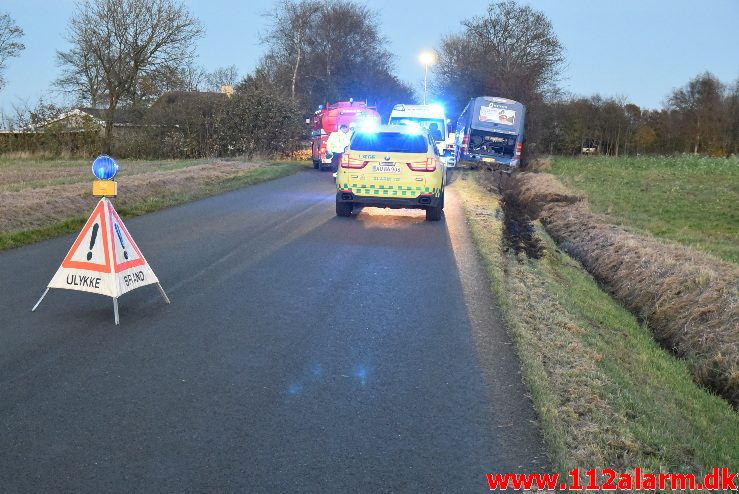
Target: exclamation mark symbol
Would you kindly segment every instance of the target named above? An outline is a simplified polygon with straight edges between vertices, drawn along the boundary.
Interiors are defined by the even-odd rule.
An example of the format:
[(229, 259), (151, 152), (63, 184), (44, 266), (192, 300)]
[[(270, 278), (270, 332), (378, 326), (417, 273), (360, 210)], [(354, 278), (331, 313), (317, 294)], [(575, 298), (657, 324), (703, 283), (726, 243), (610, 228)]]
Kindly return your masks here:
[(124, 258), (128, 261), (128, 254), (125, 248), (125, 246), (122, 234), (120, 229), (117, 223), (114, 223), (114, 227), (116, 231), (117, 237), (118, 237), (120, 242), (123, 249)]
[(87, 254), (87, 260), (89, 261), (91, 260), (93, 255), (92, 250), (95, 244), (99, 226), (96, 222), (92, 228), (92, 230), (90, 242), (89, 247), (89, 251)]

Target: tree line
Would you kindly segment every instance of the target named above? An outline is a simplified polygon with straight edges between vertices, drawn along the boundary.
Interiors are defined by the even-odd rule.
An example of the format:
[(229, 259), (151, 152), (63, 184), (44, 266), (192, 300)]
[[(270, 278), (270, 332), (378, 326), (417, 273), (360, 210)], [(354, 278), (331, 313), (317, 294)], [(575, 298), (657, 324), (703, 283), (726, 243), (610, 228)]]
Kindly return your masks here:
[[(386, 118), (395, 102), (418, 102), (413, 88), (394, 75), (395, 59), (381, 30), (378, 12), (355, 0), (280, 0), (270, 11), (262, 13), (268, 22), (260, 37), (264, 52), (256, 67), (242, 78), (234, 65), (208, 72), (196, 65), (194, 43), (205, 34), (200, 22), (178, 0), (79, 0), (66, 28), (67, 49), (56, 52), (60, 71), (52, 89), (77, 104), (102, 109), (105, 130), (99, 144), (102, 150), (155, 156), (201, 156), (243, 153), (287, 153), (299, 147), (307, 132), (302, 121), (321, 104), (352, 98), (373, 103)], [(609, 155), (688, 152), (718, 155), (736, 153), (739, 140), (737, 98), (739, 81), (728, 85), (705, 72), (668, 95), (664, 109), (646, 110), (619, 98), (565, 96), (559, 86), (565, 69), (565, 49), (545, 13), (511, 0), (494, 1), (461, 23), (459, 31), (441, 38), (437, 47), (438, 63), (431, 68), (432, 94), (447, 107), (447, 114), (453, 121), (471, 97), (483, 95), (508, 97), (528, 105), (527, 148), (539, 153), (576, 154), (586, 149)], [(0, 15), (0, 90), (6, 61), (22, 52), (22, 30), (6, 15)], [(141, 114), (139, 130), (127, 133), (127, 143), (114, 142), (114, 119), (120, 109)], [(41, 123), (57, 106), (40, 101), (37, 107), (20, 109), (14, 121), (18, 127)], [(217, 94), (222, 85), (235, 88), (232, 97)]]
[(621, 155), (690, 153), (714, 156), (726, 156), (739, 154), (739, 79), (732, 84), (724, 84), (710, 73), (706, 72), (695, 77), (682, 87), (675, 89), (666, 96), (664, 108), (658, 110), (644, 109), (621, 98), (604, 98), (597, 95), (586, 98), (561, 98), (546, 102), (541, 108), (533, 125), (536, 133), (534, 139), (538, 152), (549, 154), (580, 154), (584, 150), (601, 154), (617, 156)]
[[(304, 119), (320, 104), (348, 98), (363, 99), (388, 110), (394, 102), (414, 100), (413, 90), (393, 75), (394, 59), (380, 30), (378, 13), (355, 0), (284, 0), (263, 15), (269, 19), (269, 27), (260, 37), (266, 51), (252, 72), (241, 78), (233, 65), (208, 73), (194, 63), (194, 43), (205, 34), (199, 21), (177, 0), (79, 0), (67, 26), (66, 37), (70, 48), (56, 52), (61, 75), (52, 83), (52, 89), (80, 106), (104, 109), (105, 129), (99, 144), (103, 151), (199, 156), (244, 153), (285, 153), (295, 149), (305, 137)], [(16, 129), (40, 124), (60, 106), (40, 100), (37, 106), (18, 108), (13, 122)], [(139, 128), (125, 132), (127, 143), (115, 142), (114, 124), (119, 110), (135, 111), (142, 115)], [(225, 98), (193, 94), (204, 89), (216, 93), (223, 86), (233, 86), (233, 96)], [(0, 44), (0, 71), (6, 53)], [(18, 47), (6, 56), (17, 56)]]
[(584, 150), (610, 155), (653, 153), (690, 153), (723, 156), (739, 153), (739, 80), (725, 85), (710, 73), (699, 74), (685, 85), (667, 94), (665, 107), (658, 110), (644, 109), (621, 98), (594, 96), (580, 97), (563, 94), (559, 84), (564, 68), (564, 48), (547, 17), (541, 12), (513, 1), (490, 3), (485, 14), (462, 21), (462, 31), (442, 38), (439, 48), (439, 62), (434, 69), (434, 92), (457, 116), (471, 97), (483, 95), (507, 97), (524, 103), (528, 109), (526, 128), (528, 153), (565, 154), (580, 154)]

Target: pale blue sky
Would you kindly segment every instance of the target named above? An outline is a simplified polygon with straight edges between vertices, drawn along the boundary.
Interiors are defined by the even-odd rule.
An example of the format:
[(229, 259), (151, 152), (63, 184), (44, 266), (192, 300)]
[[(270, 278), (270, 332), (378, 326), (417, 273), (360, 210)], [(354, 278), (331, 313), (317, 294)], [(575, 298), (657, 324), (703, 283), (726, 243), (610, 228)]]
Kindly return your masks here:
[[(739, 78), (739, 0), (528, 0), (528, 4), (545, 12), (567, 50), (567, 66), (562, 87), (578, 95), (621, 96), (643, 107), (659, 108), (667, 93), (707, 69), (724, 82), (731, 82)], [(8, 83), (0, 93), (0, 109), (12, 114), (12, 105), (26, 102), (33, 104), (42, 96), (60, 100), (48, 94), (50, 83), (58, 74), (55, 58), (55, 49), (66, 48), (63, 36), (74, 5), (74, 0), (0, 0), (0, 12), (8, 13), (25, 31), (24, 41), (26, 48), (19, 57), (8, 61), (5, 77)], [(482, 0), (375, 0), (367, 4), (380, 13), (382, 31), (389, 40), (391, 49), (397, 56), (397, 75), (418, 89), (422, 88), (423, 68), (417, 61), (419, 51), (437, 46), (442, 35), (460, 32), (460, 20), (483, 13), (489, 2)], [(265, 30), (269, 20), (260, 14), (274, 7), (274, 0), (186, 0), (185, 4), (203, 24), (206, 32), (198, 44), (199, 64), (209, 70), (233, 64), (244, 74), (253, 69), (264, 49), (259, 44), (258, 32)]]

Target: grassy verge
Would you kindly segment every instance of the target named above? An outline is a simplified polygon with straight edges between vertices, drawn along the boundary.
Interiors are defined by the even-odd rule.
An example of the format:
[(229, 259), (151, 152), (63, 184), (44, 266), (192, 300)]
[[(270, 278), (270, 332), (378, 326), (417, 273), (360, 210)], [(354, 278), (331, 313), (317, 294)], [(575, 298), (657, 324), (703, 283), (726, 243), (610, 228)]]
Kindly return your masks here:
[(236, 175), (216, 182), (199, 184), (199, 186), (191, 191), (169, 195), (152, 197), (143, 202), (121, 208), (117, 211), (122, 215), (135, 216), (218, 194), (251, 185), (284, 177), (309, 168), (308, 164), (300, 162), (277, 162), (269, 165), (248, 170), (242, 174)]
[(504, 248), (503, 227), (498, 201), (477, 182), (479, 174), (467, 173), (459, 176), (454, 185), (460, 190), (475, 242), (483, 258), (508, 327), (514, 338), (527, 385), (537, 410), (553, 466), (562, 473), (574, 468), (613, 468), (621, 472), (640, 467), (649, 472), (687, 472), (703, 475), (714, 467), (726, 467), (739, 471), (739, 416), (728, 403), (694, 384), (685, 364), (660, 348), (647, 328), (639, 324), (632, 315), (603, 292), (578, 263), (560, 251), (539, 225), (535, 224), (537, 237), (544, 243), (545, 256), (536, 261)]
[[(244, 168), (229, 169), (227, 173), (215, 175), (207, 173), (193, 175), (192, 180), (188, 180), (186, 186), (179, 185), (169, 190), (165, 187), (153, 187), (150, 191), (138, 192), (134, 200), (126, 200), (116, 203), (117, 210), (123, 217), (132, 217), (254, 184), (280, 178), (309, 168), (309, 162), (276, 162), (270, 164)], [(76, 231), (82, 227), (87, 217), (72, 213), (66, 215), (62, 213), (57, 219), (46, 224), (9, 232), (0, 232), (0, 250), (7, 250)], [(153, 168), (160, 180), (162, 174), (206, 163), (202, 160), (189, 160), (185, 162), (161, 162)], [(148, 175), (144, 169), (145, 163), (141, 162), (140, 166), (126, 166), (130, 170), (121, 177), (139, 176), (145, 180)], [(34, 190), (57, 186), (57, 178), (41, 180), (41, 185), (35, 185)], [(78, 168), (80, 164), (73, 162), (52, 162), (51, 169), (57, 166)], [(83, 177), (85, 190), (89, 188), (90, 174), (88, 173)], [(47, 172), (50, 167), (48, 163), (37, 166)], [(29, 182), (24, 182), (22, 186), (15, 183), (15, 187), (27, 187)], [(76, 185), (80, 180), (73, 180), (70, 185)], [(41, 179), (34, 179), (33, 184)]]
[(739, 197), (739, 159), (731, 159), (682, 156), (678, 157), (634, 157), (616, 158), (606, 157), (554, 158), (551, 171), (566, 185), (585, 193), (594, 211), (608, 214), (623, 224), (706, 251), (731, 262), (739, 263)]
[[(63, 185), (83, 182), (88, 183), (91, 178), (91, 160), (45, 159), (28, 158), (12, 159), (0, 157), (0, 191), (19, 191), (27, 189), (38, 189), (56, 185)], [(117, 179), (160, 171), (171, 171), (183, 169), (195, 166), (208, 164), (211, 160), (201, 159), (163, 160), (152, 161), (148, 160), (121, 160)]]

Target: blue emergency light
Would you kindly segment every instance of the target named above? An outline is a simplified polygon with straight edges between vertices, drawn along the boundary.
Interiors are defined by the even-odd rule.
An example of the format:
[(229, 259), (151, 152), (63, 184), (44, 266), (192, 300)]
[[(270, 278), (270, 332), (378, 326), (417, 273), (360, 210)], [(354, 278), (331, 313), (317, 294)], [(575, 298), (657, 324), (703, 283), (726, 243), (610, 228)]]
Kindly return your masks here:
[(364, 121), (359, 128), (359, 131), (363, 133), (376, 133), (379, 129), (378, 125), (374, 122), (370, 121)]
[(431, 105), (432, 109), (437, 112), (441, 114), (443, 114), (445, 113), (445, 109), (444, 108), (441, 104), (436, 103)]
[(92, 165), (92, 171), (95, 177), (101, 180), (110, 180), (114, 178), (118, 171), (118, 165), (114, 159), (107, 155), (101, 155), (95, 159)]

